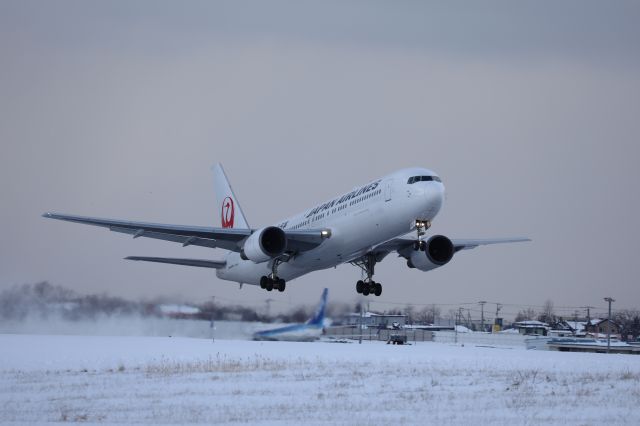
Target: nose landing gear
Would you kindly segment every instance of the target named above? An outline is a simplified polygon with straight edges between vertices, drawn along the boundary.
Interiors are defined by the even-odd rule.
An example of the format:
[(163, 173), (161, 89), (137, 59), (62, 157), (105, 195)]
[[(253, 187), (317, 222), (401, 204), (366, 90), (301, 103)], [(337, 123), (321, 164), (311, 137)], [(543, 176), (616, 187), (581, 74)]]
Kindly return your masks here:
[(417, 239), (414, 243), (414, 247), (413, 247), (415, 251), (425, 251), (426, 247), (426, 242), (421, 239), (425, 234), (427, 230), (431, 227), (431, 220), (425, 220), (417, 219), (415, 223), (416, 227), (417, 235)]

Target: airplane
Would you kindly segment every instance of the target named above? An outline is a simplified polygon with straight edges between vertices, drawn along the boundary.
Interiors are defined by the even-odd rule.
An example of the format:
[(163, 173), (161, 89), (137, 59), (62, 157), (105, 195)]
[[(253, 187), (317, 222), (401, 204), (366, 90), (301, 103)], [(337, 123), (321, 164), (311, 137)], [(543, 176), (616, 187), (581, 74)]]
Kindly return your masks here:
[(301, 341), (310, 341), (317, 340), (323, 332), (325, 309), (327, 301), (328, 289), (326, 288), (322, 292), (321, 300), (313, 316), (306, 322), (302, 324), (296, 324), (268, 330), (259, 331), (253, 334), (253, 340), (272, 340)]
[(288, 282), (311, 272), (349, 263), (363, 270), (363, 278), (356, 282), (356, 293), (382, 295), (382, 284), (373, 280), (376, 265), (391, 253), (395, 252), (406, 261), (407, 266), (421, 271), (429, 271), (448, 264), (457, 252), (485, 245), (531, 241), (527, 238), (454, 239), (442, 235), (432, 235), (426, 238), (426, 233), (442, 207), (445, 199), (445, 188), (439, 175), (426, 168), (406, 168), (376, 179), (273, 225), (256, 228), (250, 227), (221, 164), (213, 166), (219, 215), (220, 227), (172, 225), (107, 219), (52, 213), (42, 214), (46, 218), (104, 227), (115, 232), (128, 234), (136, 238), (143, 237), (164, 240), (188, 246), (198, 246), (229, 250), (224, 260), (195, 259), (131, 256), (124, 259), (216, 269), (217, 278), (242, 284), (259, 285), (262, 289), (284, 291)]

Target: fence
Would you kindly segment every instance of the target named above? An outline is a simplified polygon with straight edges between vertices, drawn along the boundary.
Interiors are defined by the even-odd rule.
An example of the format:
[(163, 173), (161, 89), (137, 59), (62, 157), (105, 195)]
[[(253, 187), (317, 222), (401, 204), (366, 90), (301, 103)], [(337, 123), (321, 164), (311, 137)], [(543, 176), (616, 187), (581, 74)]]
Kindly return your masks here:
[(400, 335), (407, 336), (407, 342), (416, 342), (433, 341), (433, 332), (428, 330), (423, 330), (417, 329), (413, 330), (409, 329), (386, 329), (368, 328), (360, 330), (356, 327), (330, 327), (325, 330), (325, 336), (330, 337), (338, 337), (357, 340), (361, 338), (365, 340), (389, 341), (391, 335)]
[(517, 347), (525, 347), (525, 340), (532, 337), (518, 334), (494, 333), (482, 333), (478, 332), (468, 333), (457, 333), (457, 337), (455, 332), (449, 331), (439, 331), (434, 333), (434, 341), (442, 343), (454, 343), (457, 339), (457, 343), (476, 345), (506, 346)]

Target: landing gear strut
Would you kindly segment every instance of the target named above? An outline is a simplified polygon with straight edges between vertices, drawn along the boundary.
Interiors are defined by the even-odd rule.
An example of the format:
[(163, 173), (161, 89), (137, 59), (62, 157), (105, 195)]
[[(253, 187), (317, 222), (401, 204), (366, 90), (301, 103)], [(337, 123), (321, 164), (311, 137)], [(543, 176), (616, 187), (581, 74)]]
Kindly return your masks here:
[(382, 285), (372, 280), (376, 260), (375, 254), (369, 253), (362, 259), (351, 263), (361, 268), (366, 273), (367, 277), (363, 280), (359, 280), (356, 285), (356, 292), (362, 294), (365, 296), (372, 294), (379, 297), (382, 293)]
[(272, 273), (267, 276), (262, 276), (260, 280), (260, 287), (268, 291), (271, 291), (275, 289), (281, 292), (285, 291), (286, 285), (285, 280), (277, 276), (277, 268), (283, 261), (279, 259), (274, 259), (272, 266)]
[(414, 243), (414, 247), (413, 247), (415, 251), (426, 251), (426, 242), (421, 239), (425, 234), (427, 230), (431, 227), (431, 220), (425, 220), (417, 219), (415, 223), (416, 225), (417, 239)]

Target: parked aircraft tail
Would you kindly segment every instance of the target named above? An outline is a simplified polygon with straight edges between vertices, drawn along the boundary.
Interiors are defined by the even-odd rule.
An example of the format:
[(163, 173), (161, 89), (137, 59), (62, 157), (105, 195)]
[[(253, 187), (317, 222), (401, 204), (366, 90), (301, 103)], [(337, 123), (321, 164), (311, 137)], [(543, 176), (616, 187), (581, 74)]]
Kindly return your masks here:
[(327, 300), (328, 293), (328, 289), (326, 287), (322, 294), (320, 303), (316, 309), (314, 316), (308, 320), (306, 324), (311, 325), (322, 327), (323, 325)]
[(213, 168), (214, 173), (217, 204), (220, 217), (220, 224), (223, 228), (250, 229), (245, 217), (234, 193), (231, 187), (221, 164), (217, 163)]

